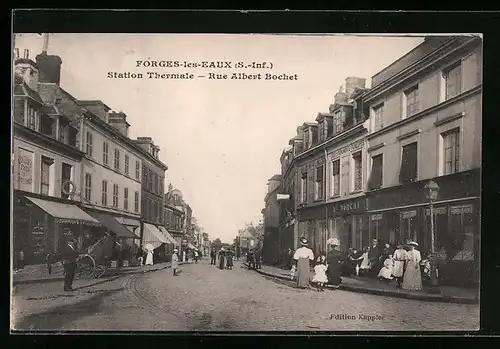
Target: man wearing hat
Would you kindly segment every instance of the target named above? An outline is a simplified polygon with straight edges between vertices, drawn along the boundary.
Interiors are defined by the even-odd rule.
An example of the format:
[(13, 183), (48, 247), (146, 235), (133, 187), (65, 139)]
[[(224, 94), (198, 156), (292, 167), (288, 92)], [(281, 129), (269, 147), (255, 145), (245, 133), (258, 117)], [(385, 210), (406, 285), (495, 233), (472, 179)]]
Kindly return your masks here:
[(314, 254), (312, 250), (308, 247), (309, 243), (308, 239), (303, 236), (300, 240), (301, 247), (297, 249), (293, 257), (296, 263), (297, 288), (305, 288), (309, 286), (310, 279), (311, 273), (311, 264), (314, 260)]
[(338, 238), (330, 238), (327, 242), (329, 249), (327, 253), (327, 262), (328, 266), (327, 271), (328, 283), (334, 287), (338, 288), (342, 282), (340, 274), (341, 274), (341, 267), (343, 259), (342, 253), (338, 250), (339, 242)]
[(173, 271), (173, 276), (177, 276), (178, 275), (177, 270), (178, 272), (178, 265), (179, 259), (178, 250), (176, 247), (173, 251), (171, 265), (171, 267)]
[(381, 261), (380, 260), (382, 254), (382, 250), (379, 244), (377, 239), (373, 239), (372, 241), (372, 245), (368, 253), (368, 257), (371, 265), (370, 274), (375, 277), (378, 273), (382, 265)]
[(77, 261), (79, 254), (76, 250), (76, 241), (74, 238), (70, 238), (67, 242), (62, 248), (62, 258), (64, 269), (64, 291), (66, 292), (73, 291), (72, 285), (74, 280), (77, 266)]

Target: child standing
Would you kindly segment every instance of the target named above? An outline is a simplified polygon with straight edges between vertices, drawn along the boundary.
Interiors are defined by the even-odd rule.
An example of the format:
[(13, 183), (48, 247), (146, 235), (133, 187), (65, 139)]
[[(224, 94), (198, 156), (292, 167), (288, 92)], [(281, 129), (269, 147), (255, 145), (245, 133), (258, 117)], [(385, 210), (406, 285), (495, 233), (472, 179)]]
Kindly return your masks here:
[(324, 284), (328, 282), (328, 279), (326, 273), (327, 267), (325, 264), (325, 260), (324, 258), (320, 258), (317, 264), (314, 268), (314, 272), (315, 274), (312, 281), (315, 283), (317, 287), (317, 291), (324, 291)]
[(179, 257), (177, 253), (178, 253), (178, 248), (174, 249), (172, 256), (171, 266), (173, 271), (173, 276), (178, 276), (178, 267)]

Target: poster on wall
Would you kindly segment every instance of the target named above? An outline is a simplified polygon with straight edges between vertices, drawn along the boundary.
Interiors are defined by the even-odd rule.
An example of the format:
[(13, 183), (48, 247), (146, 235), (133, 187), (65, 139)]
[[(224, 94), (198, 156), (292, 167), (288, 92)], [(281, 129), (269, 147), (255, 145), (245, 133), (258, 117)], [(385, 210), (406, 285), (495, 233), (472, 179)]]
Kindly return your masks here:
[(33, 227), (31, 234), (32, 242), (31, 246), (33, 250), (33, 254), (36, 256), (44, 255), (45, 251), (45, 241), (46, 237), (45, 230), (43, 226), (37, 223), (37, 225)]

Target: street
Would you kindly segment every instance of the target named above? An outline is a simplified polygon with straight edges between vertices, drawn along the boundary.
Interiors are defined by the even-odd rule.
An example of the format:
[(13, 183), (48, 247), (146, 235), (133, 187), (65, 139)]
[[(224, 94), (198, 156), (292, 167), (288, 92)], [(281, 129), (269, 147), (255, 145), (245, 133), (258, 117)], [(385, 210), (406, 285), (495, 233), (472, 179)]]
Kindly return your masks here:
[(62, 283), (38, 284), (16, 286), (13, 297), (12, 316), (13, 328), (17, 330), (62, 330), (211, 331), (315, 331), (372, 330), (474, 330), (479, 327), (479, 306), (418, 301), (355, 293), (337, 290), (320, 292), (294, 289), (291, 283), (267, 278), (245, 268), (237, 261), (233, 270), (222, 270), (210, 265), (207, 259), (197, 264), (188, 264), (181, 266), (182, 274), (174, 277), (171, 269), (142, 274), (127, 275), (114, 280), (78, 289), (72, 294), (62, 292)]

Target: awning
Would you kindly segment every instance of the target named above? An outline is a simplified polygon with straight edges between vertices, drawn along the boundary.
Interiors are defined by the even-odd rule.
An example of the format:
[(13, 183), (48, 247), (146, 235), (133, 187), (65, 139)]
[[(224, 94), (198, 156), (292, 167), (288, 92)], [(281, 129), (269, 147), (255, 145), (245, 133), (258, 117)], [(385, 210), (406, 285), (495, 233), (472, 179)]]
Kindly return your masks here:
[(111, 216), (103, 213), (89, 212), (89, 214), (98, 220), (104, 226), (117, 235), (118, 237), (127, 238), (139, 239), (139, 237), (137, 236), (114, 218)]
[(166, 238), (154, 225), (146, 223), (144, 223), (143, 238), (142, 244), (143, 248), (148, 244), (152, 245), (154, 249), (158, 248), (161, 244), (165, 243), (169, 243)]
[(171, 235), (167, 230), (165, 227), (161, 226), (157, 227), (159, 228), (160, 232), (164, 233), (163, 234), (167, 239), (171, 243), (178, 246), (179, 245), (178, 243)]
[(187, 247), (190, 249), (197, 249), (193, 244), (189, 243), (188, 243)]
[(82, 224), (89, 225), (98, 226), (100, 225), (99, 221), (94, 218), (75, 205), (67, 204), (58, 202), (54, 202), (36, 198), (25, 197), (30, 201), (47, 213), (51, 216), (55, 218), (58, 223), (71, 224)]

